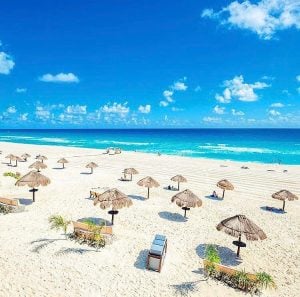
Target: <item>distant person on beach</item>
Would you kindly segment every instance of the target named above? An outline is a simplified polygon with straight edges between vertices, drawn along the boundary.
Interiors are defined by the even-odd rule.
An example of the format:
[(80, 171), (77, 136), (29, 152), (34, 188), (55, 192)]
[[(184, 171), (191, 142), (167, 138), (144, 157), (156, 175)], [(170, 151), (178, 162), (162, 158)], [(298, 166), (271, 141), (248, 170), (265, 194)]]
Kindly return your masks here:
[(211, 196), (211, 197), (216, 198), (218, 198), (218, 196), (216, 192), (217, 191), (213, 191), (212, 195)]

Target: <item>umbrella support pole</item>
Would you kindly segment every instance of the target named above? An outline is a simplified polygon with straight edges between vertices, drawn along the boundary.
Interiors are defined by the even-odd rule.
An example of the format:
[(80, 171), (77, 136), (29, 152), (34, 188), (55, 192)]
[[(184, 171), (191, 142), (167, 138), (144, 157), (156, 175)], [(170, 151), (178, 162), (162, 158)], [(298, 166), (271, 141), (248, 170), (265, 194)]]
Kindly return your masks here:
[[(239, 245), (237, 251), (237, 257), (241, 256), (240, 255), (240, 244)], [(238, 238), (239, 244), (241, 241), (241, 235), (239, 235), (239, 240)]]
[(91, 168), (91, 174), (93, 174), (93, 168)]
[(285, 200), (283, 200), (283, 208), (282, 209), (284, 213), (285, 210)]
[(223, 189), (222, 199), (224, 199), (225, 193), (225, 189)]
[(32, 189), (28, 191), (32, 192), (33, 196), (33, 202), (35, 202), (35, 192), (39, 190), (38, 189), (32, 188)]
[(119, 213), (117, 212), (119, 211), (115, 210), (111, 209), (113, 210), (108, 211), (109, 215), (110, 213), (112, 217), (111, 221), (111, 225), (114, 225), (114, 216)]
[(147, 199), (149, 199), (149, 194), (150, 188), (148, 188), (147, 193)]
[(178, 192), (180, 189), (180, 182), (178, 180)]
[(132, 180), (132, 173), (131, 175), (131, 182)]

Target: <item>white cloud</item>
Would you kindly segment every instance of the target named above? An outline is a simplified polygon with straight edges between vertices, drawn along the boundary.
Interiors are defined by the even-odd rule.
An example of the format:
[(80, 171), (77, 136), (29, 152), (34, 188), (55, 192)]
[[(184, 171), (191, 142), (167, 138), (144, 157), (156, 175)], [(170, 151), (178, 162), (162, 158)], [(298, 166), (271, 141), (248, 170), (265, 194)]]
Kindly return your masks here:
[(8, 75), (14, 67), (15, 64), (11, 56), (9, 55), (4, 52), (0, 52), (0, 74), (3, 74)]
[(167, 102), (172, 102), (174, 101), (172, 97), (174, 93), (174, 92), (169, 90), (165, 90), (163, 93), (163, 95), (165, 98)]
[(87, 106), (85, 105), (71, 105), (66, 107), (66, 111), (64, 111), (68, 114), (86, 114), (87, 112)]
[(50, 119), (51, 114), (49, 109), (47, 107), (41, 106), (37, 106), (36, 109), (35, 114), (38, 120), (39, 119), (44, 121)]
[(177, 112), (185, 110), (183, 108), (173, 107), (170, 109), (174, 112)]
[(228, 103), (233, 99), (235, 99), (248, 102), (255, 101), (258, 99), (258, 95), (253, 91), (256, 89), (263, 89), (269, 87), (269, 85), (263, 82), (256, 82), (252, 84), (246, 83), (245, 84), (244, 79), (242, 75), (238, 76), (235, 76), (232, 80), (228, 80), (224, 81), (224, 84), (225, 88), (222, 95), (218, 94), (215, 95), (215, 99), (221, 103)]
[(20, 121), (27, 121), (28, 119), (28, 113), (24, 113), (20, 115), (19, 118)]
[(278, 103), (274, 103), (270, 105), (271, 107), (280, 108), (284, 107), (284, 104), (280, 103), (279, 101)]
[(243, 116), (246, 114), (242, 111), (238, 111), (234, 109), (231, 110), (232, 114), (232, 115), (237, 116)]
[(61, 73), (54, 75), (47, 73), (49, 74), (45, 74), (39, 78), (39, 80), (45, 82), (62, 83), (78, 83), (79, 81), (78, 77), (75, 74), (71, 73)]
[(196, 92), (200, 92), (202, 90), (201, 85), (200, 87), (199, 85), (195, 87), (194, 91)]
[(261, 79), (266, 80), (274, 80), (275, 78), (276, 77), (268, 76), (269, 75), (264, 75), (264, 77), (263, 75)]
[(15, 91), (18, 93), (23, 93), (27, 92), (27, 89), (25, 88), (17, 88)]
[(269, 109), (269, 114), (272, 116), (279, 116), (282, 114), (276, 110), (272, 109), (270, 111)]
[(117, 114), (123, 117), (127, 115), (130, 110), (130, 109), (127, 105), (128, 103), (126, 102), (122, 104), (123, 103), (119, 103), (115, 102), (113, 104), (109, 103), (101, 107), (101, 111), (104, 113), (113, 114)]
[(202, 15), (203, 18), (208, 18), (218, 20), (223, 25), (227, 25), (251, 31), (257, 34), (260, 38), (268, 40), (273, 38), (273, 37), (277, 31), (292, 28), (300, 29), (300, 16), (299, 12), (300, 8), (300, 2), (296, 0), (262, 0), (255, 3), (247, 0), (242, 2), (234, 1), (232, 2), (226, 7), (215, 13), (212, 9), (207, 9), (203, 10)]
[(151, 105), (148, 104), (144, 106), (140, 105), (138, 109), (139, 111), (140, 112), (146, 114), (150, 113), (151, 109)]
[(159, 105), (163, 107), (165, 107), (169, 105), (170, 104), (166, 101), (160, 101)]
[(173, 90), (179, 91), (183, 91), (187, 90), (188, 87), (187, 86), (184, 82), (180, 81), (178, 81), (174, 83), (172, 87)]
[(11, 106), (7, 108), (7, 113), (13, 114), (17, 112), (17, 110), (15, 106)]
[(215, 113), (220, 115), (225, 113), (225, 107), (221, 107), (218, 105), (216, 105), (213, 110), (214, 112)]
[(297, 81), (300, 82), (300, 75), (297, 75), (296, 78)]
[(208, 117), (204, 117), (203, 120), (204, 122), (215, 123), (219, 123), (223, 120), (222, 119), (218, 117), (214, 117), (206, 116)]

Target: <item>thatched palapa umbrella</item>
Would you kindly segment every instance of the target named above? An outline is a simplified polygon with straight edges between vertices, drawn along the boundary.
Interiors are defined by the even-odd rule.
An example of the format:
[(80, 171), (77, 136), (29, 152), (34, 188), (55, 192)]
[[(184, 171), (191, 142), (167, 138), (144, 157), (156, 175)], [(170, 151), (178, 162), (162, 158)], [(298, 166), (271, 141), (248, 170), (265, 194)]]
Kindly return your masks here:
[(5, 157), (5, 158), (10, 160), (9, 164), (11, 164), (12, 159), (16, 156), (12, 155), (14, 154), (10, 154)]
[(180, 207), (184, 210), (184, 217), (186, 217), (186, 212), (188, 209), (189, 211), (191, 207), (195, 208), (196, 207), (200, 207), (202, 206), (202, 202), (200, 198), (193, 193), (193, 192), (188, 189), (187, 189), (183, 191), (179, 193), (178, 193), (172, 197), (171, 202), (174, 202)]
[(224, 199), (225, 191), (226, 190), (233, 190), (234, 188), (234, 186), (226, 179), (222, 179), (224, 180), (220, 180), (217, 184), (217, 186), (223, 190), (222, 199)]
[(35, 162), (28, 167), (31, 169), (36, 169), (39, 173), (40, 171), (40, 169), (44, 169), (47, 168), (47, 165), (41, 162), (41, 161), (37, 161)]
[(181, 175), (177, 175), (173, 177), (172, 176), (171, 181), (177, 182), (178, 184), (178, 192), (180, 189), (180, 183), (185, 182), (187, 182), (187, 179)]
[(98, 165), (96, 163), (92, 162), (89, 163), (84, 167), (89, 168), (91, 169), (91, 173), (90, 171), (91, 175), (93, 173), (93, 169), (98, 167)]
[(126, 176), (127, 174), (130, 175), (130, 179), (132, 182), (132, 175), (138, 174), (139, 172), (134, 168), (128, 168), (124, 169), (124, 175)]
[(103, 209), (111, 208), (111, 209), (108, 213), (112, 215), (112, 220), (111, 222), (113, 226), (114, 220), (114, 215), (118, 214), (117, 208), (118, 209), (120, 209), (124, 207), (128, 207), (132, 205), (132, 202), (130, 198), (126, 195), (114, 187), (113, 189), (110, 189), (99, 195), (94, 200), (94, 205), (100, 204), (100, 208)]
[(70, 162), (67, 161), (69, 160), (64, 159), (66, 158), (62, 158), (60, 159), (56, 162), (62, 164), (62, 168), (64, 169), (65, 168), (65, 164)]
[(15, 165), (16, 168), (18, 164), (17, 162), (20, 161), (23, 161), (21, 160), (23, 159), (18, 156), (13, 156), (11, 159), (11, 160), (16, 162)]
[(31, 157), (31, 155), (26, 153), (22, 154), (21, 156), (26, 163), (27, 159)]
[(226, 219), (220, 222), (216, 227), (218, 231), (222, 231), (229, 235), (233, 236), (238, 238), (238, 241), (233, 241), (234, 245), (238, 246), (237, 253), (237, 257), (239, 257), (240, 251), (240, 247), (246, 247), (245, 243), (241, 242), (241, 236), (244, 235), (248, 241), (265, 240), (267, 237), (263, 230), (261, 229), (253, 222), (244, 215), (237, 215)]
[(33, 193), (33, 202), (35, 202), (35, 192), (38, 191), (37, 187), (42, 186), (48, 186), (46, 185), (50, 184), (50, 179), (36, 171), (31, 171), (22, 177), (17, 181), (15, 185), (18, 186), (27, 186), (33, 189), (29, 190)]
[(36, 159), (41, 161), (43, 164), (43, 161), (49, 159), (45, 156), (40, 155), (36, 157)]
[(285, 209), (285, 204), (286, 200), (292, 201), (294, 200), (298, 200), (299, 198), (294, 194), (287, 190), (281, 190), (277, 192), (273, 194), (272, 193), (272, 198), (276, 199), (281, 200), (283, 201), (283, 205), (282, 210), (283, 212)]
[(150, 178), (149, 176), (144, 178), (137, 182), (139, 183), (136, 183), (140, 186), (146, 187), (148, 188), (147, 195), (148, 200), (149, 198), (149, 189), (153, 187), (159, 187), (159, 183), (151, 177)]

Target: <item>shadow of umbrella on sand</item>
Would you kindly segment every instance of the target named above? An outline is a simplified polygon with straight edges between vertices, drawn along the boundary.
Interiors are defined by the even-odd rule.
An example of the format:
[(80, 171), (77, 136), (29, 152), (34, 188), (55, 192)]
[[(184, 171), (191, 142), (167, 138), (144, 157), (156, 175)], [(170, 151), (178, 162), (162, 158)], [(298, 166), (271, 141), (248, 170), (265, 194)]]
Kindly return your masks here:
[(248, 241), (252, 241), (263, 240), (267, 238), (267, 237), (263, 230), (261, 229), (253, 222), (244, 215), (237, 215), (226, 219), (220, 222), (216, 227), (217, 230), (225, 232), (227, 234), (238, 238), (238, 241), (233, 241), (233, 244), (238, 247), (237, 252), (237, 258), (240, 254), (240, 247), (246, 247), (245, 243), (241, 242), (241, 236), (244, 235)]
[(126, 195), (114, 187), (113, 189), (110, 189), (99, 195), (94, 199), (94, 203), (95, 207), (98, 203), (100, 204), (100, 208), (103, 209), (111, 208), (111, 209), (108, 213), (112, 215), (112, 218), (111, 223), (113, 226), (114, 222), (114, 215), (117, 215), (118, 213), (117, 209), (120, 209), (124, 207), (128, 207), (132, 205), (133, 204), (131, 199)]
[(285, 209), (285, 204), (286, 200), (292, 201), (294, 200), (298, 200), (299, 198), (295, 195), (289, 191), (287, 190), (281, 190), (277, 192), (273, 194), (272, 193), (272, 198), (277, 199), (283, 201), (283, 205), (282, 210), (283, 212)]
[(15, 184), (17, 186), (27, 186), (33, 189), (29, 190), (33, 193), (33, 202), (35, 202), (35, 192), (38, 191), (37, 187), (42, 186), (48, 186), (46, 185), (50, 184), (50, 179), (36, 171), (31, 171), (25, 175), (18, 180)]
[(160, 186), (158, 182), (151, 177), (147, 176), (149, 177), (146, 177), (137, 182), (138, 185), (141, 186), (146, 187), (148, 188), (147, 195), (147, 199), (149, 199), (149, 189), (153, 187), (158, 187)]
[(200, 207), (202, 206), (202, 202), (200, 198), (193, 193), (193, 192), (188, 189), (185, 190), (175, 195), (171, 198), (171, 202), (174, 202), (180, 207), (184, 210), (184, 216), (186, 219), (186, 211), (190, 210), (190, 208)]

